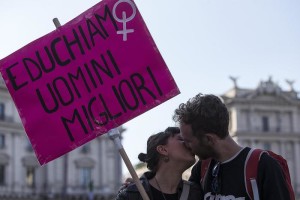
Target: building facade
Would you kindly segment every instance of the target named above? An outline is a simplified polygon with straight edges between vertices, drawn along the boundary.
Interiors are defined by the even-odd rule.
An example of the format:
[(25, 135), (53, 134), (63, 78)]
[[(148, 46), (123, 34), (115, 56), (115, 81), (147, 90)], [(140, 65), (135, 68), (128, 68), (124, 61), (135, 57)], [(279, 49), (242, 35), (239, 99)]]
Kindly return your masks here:
[[(50, 162), (44, 166), (40, 166), (38, 162), (24, 130), (17, 111), (1, 77), (0, 86), (0, 199), (9, 199), (13, 197), (33, 199), (35, 197), (36, 199), (66, 196), (80, 196), (85, 197), (89, 194), (93, 194), (96, 199), (103, 199), (103, 197), (111, 197), (117, 192), (121, 184), (122, 178), (122, 161), (118, 151), (113, 142), (107, 135), (103, 135), (59, 158)], [(125, 131), (120, 127), (120, 132)]]
[(243, 146), (246, 146), (271, 150), (278, 154), (282, 155), (286, 159), (288, 163), (293, 186), (296, 196), (300, 199), (300, 99), (293, 87), (292, 81), (287, 81), (290, 87), (289, 91), (283, 91), (279, 85), (273, 82), (271, 78), (266, 81), (262, 81), (255, 89), (244, 89), (237, 86), (236, 79), (232, 79), (234, 83), (234, 87), (230, 90), (221, 96), (229, 110), (230, 116), (230, 128), (229, 132), (236, 141)]

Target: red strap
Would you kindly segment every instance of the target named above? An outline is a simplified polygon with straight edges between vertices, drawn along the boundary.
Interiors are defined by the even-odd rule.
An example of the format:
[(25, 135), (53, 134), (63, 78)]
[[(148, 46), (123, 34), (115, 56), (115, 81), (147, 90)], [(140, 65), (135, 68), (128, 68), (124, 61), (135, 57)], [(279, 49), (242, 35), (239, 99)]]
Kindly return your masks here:
[(258, 168), (258, 164), (260, 159), (261, 154), (266, 151), (264, 151), (260, 149), (251, 149), (249, 152), (245, 162), (244, 170), (245, 176), (245, 184), (247, 193), (251, 200), (253, 200), (253, 193), (250, 180), (252, 179), (256, 179), (257, 175)]
[(201, 161), (201, 172), (200, 183), (204, 189), (203, 185), (204, 187), (204, 180), (206, 176), (207, 172), (209, 168), (209, 166), (211, 162), (211, 158), (204, 160)]

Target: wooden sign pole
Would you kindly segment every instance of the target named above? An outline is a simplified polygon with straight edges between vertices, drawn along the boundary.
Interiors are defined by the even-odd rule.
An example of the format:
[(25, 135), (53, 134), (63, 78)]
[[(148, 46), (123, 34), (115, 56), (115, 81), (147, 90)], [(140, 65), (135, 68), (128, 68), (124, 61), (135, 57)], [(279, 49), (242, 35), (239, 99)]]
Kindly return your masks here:
[(53, 22), (56, 28), (60, 27), (61, 25), (58, 19), (56, 17), (55, 19), (54, 17)]
[(120, 154), (128, 169), (139, 191), (143, 199), (144, 200), (149, 200), (149, 198), (136, 173), (124, 149), (122, 143), (121, 145), (120, 134), (119, 132), (116, 128), (111, 130), (108, 133), (109, 138), (113, 140), (118, 149)]
[[(68, 174), (68, 154), (65, 154), (63, 158), (64, 167), (63, 171), (64, 169), (63, 181), (63, 185), (62, 194), (64, 198), (65, 198), (67, 194), (67, 190)], [(53, 22), (56, 28), (59, 28), (61, 25), (58, 19), (54, 17)]]

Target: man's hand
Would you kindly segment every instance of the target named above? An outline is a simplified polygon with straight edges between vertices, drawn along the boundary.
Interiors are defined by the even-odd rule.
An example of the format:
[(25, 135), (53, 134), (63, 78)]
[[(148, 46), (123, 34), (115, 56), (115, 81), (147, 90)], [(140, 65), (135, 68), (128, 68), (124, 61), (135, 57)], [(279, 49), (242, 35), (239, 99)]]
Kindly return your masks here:
[(125, 182), (123, 183), (119, 189), (119, 192), (122, 190), (126, 189), (128, 186), (130, 184), (134, 182), (133, 178), (126, 178)]

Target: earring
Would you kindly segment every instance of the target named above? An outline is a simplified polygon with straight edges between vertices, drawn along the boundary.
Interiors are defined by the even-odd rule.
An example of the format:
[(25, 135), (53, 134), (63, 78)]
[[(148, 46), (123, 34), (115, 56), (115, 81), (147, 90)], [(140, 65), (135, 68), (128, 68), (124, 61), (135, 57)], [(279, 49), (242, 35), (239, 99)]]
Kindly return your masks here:
[(163, 160), (166, 162), (170, 161), (169, 160), (169, 158), (170, 157), (167, 156), (163, 157)]

